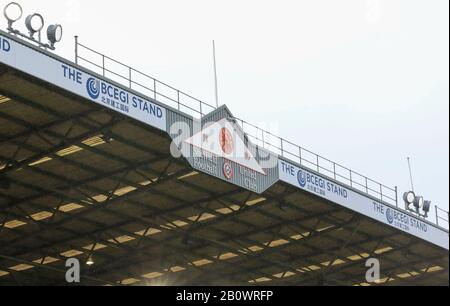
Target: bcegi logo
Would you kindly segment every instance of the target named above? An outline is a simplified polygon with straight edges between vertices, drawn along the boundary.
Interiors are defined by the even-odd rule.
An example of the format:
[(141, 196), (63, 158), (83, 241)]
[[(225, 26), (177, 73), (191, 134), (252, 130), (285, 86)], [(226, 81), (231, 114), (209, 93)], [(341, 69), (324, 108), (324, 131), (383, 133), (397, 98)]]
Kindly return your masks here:
[(11, 45), (9, 41), (5, 39), (0, 37), (0, 51), (7, 53), (11, 51)]
[(223, 169), (224, 175), (228, 180), (232, 180), (234, 176), (234, 171), (232, 165), (229, 161), (224, 161)]
[(117, 87), (110, 85), (107, 83), (97, 79), (90, 77), (86, 82), (86, 87), (88, 94), (92, 99), (97, 100), (101, 94), (104, 103), (107, 103), (112, 106), (121, 104), (125, 105), (129, 105), (129, 93)]
[(297, 178), (300, 185), (300, 186), (304, 188), (306, 185), (307, 181), (307, 177), (306, 173), (302, 170), (299, 170), (298, 173)]
[(389, 223), (389, 224), (393, 224), (394, 222), (394, 211), (392, 209), (388, 208), (386, 211), (386, 218)]
[(87, 91), (90, 97), (95, 100), (99, 97), (100, 93), (100, 81), (93, 78), (89, 78), (86, 83)]

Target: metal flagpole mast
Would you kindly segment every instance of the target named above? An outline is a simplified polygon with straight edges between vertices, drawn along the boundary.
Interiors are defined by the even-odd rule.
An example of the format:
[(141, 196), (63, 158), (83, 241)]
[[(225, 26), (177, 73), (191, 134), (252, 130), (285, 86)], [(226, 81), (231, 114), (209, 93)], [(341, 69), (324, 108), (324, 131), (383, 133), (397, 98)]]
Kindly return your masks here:
[(412, 190), (410, 190), (414, 192), (414, 188), (413, 179), (411, 167), (410, 159), (409, 157), (407, 158), (408, 162), (409, 172), (410, 176), (411, 186)]
[(214, 39), (213, 41), (213, 53), (214, 69), (215, 87), (215, 92), (216, 106), (218, 109), (219, 105), (219, 101), (218, 84), (217, 68), (216, 57), (216, 47)]

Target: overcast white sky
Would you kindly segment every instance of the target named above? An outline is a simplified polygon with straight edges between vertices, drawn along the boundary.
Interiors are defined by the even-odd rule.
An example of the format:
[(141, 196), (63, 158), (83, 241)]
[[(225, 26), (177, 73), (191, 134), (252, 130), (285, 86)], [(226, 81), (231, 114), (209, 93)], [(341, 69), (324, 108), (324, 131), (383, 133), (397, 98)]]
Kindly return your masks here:
[[(64, 40), (59, 46), (59, 54), (73, 60), (73, 35), (78, 34), (82, 43), (118, 59), (209, 103), (214, 104), (214, 94), (211, 41), (216, 39), (219, 75), (220, 99), (237, 116), (255, 123), (278, 125), (278, 134), (298, 144), (390, 186), (398, 185), (401, 192), (409, 190), (409, 177), (406, 157), (411, 156), (416, 191), (446, 210), (449, 205), (449, 0), (444, 0), (270, 0), (188, 0), (118, 1), (96, 0), (19, 0), (27, 13), (40, 11), (48, 21), (64, 25)], [(0, 0), (1, 7), (9, 1)]]

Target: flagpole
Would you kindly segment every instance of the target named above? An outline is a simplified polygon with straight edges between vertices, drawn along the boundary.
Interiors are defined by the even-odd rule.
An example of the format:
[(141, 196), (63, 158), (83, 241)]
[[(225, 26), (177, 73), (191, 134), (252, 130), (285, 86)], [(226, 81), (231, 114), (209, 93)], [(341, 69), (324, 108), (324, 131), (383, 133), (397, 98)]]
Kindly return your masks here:
[(219, 101), (218, 84), (217, 68), (216, 57), (216, 47), (214, 39), (213, 41), (213, 52), (214, 70), (215, 88), (215, 92), (216, 106), (218, 109), (219, 105)]

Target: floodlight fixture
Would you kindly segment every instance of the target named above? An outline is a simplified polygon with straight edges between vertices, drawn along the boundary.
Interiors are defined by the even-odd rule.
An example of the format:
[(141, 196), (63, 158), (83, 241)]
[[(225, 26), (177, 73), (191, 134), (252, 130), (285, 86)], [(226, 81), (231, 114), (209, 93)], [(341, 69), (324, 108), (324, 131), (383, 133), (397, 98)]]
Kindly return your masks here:
[(423, 207), (423, 211), (428, 212), (430, 212), (431, 208), (431, 203), (433, 202), (429, 201), (425, 200), (427, 201), (424, 201)]
[(49, 41), (51, 50), (52, 49), (54, 49), (54, 45), (59, 42), (61, 41), (63, 34), (63, 30), (62, 26), (58, 24), (53, 24), (55, 25), (50, 25), (47, 29), (47, 37)]
[(421, 196), (416, 196), (416, 197), (413, 202), (414, 206), (415, 207), (417, 211), (423, 207), (424, 205), (424, 198)]
[(428, 216), (429, 211), (430, 213), (431, 207), (431, 203), (433, 202), (429, 201), (424, 201), (423, 207), (422, 210), (423, 210), (425, 214), (425, 218), (429, 217)]
[(89, 256), (88, 260), (86, 261), (86, 265), (91, 266), (95, 264), (95, 263), (92, 256)]
[(12, 27), (13, 23), (17, 21), (22, 17), (23, 13), (22, 7), (16, 2), (11, 2), (5, 6), (4, 9), (3, 13), (5, 17), (8, 21), (8, 30), (12, 31)]
[[(43, 43), (41, 40), (41, 33), (44, 28), (45, 23), (42, 15), (38, 13), (34, 13), (27, 16), (25, 20), (25, 25), (28, 31), (27, 34), (13, 28), (13, 24), (17, 21), (22, 18), (23, 14), (23, 10), (20, 4), (16, 2), (11, 2), (4, 7), (3, 13), (8, 22), (8, 26), (7, 30), (11, 33), (17, 36), (31, 41), (37, 44), (40, 48), (55, 50), (55, 44), (61, 41), (63, 36), (63, 27), (59, 24), (51, 24), (47, 29), (47, 33), (48, 43)], [(38, 33), (38, 35), (35, 39), (35, 33)]]
[(30, 37), (33, 38), (35, 33), (40, 33), (44, 26), (44, 19), (41, 14), (35, 13), (34, 14), (27, 16), (25, 23), (26, 26), (29, 31)]
[(403, 198), (404, 201), (407, 209), (409, 209), (409, 207), (414, 201), (416, 197), (415, 193), (411, 191), (404, 193)]

